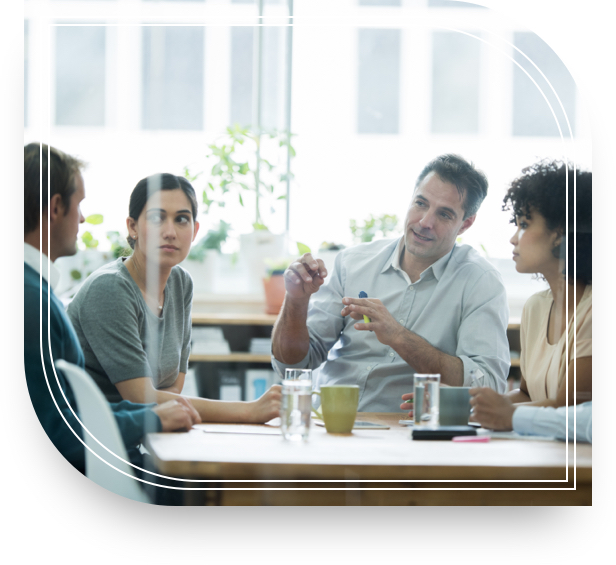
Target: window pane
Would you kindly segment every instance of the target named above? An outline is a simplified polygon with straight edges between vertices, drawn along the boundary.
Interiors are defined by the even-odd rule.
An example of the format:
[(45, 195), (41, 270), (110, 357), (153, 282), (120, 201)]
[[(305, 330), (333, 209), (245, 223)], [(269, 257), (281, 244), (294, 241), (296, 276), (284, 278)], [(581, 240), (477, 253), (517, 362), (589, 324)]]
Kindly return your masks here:
[(280, 56), (284, 54), (284, 47), (281, 41), (285, 28), (279, 27), (272, 26), (263, 28), (263, 64), (262, 101), (262, 126), (266, 128), (281, 128), (283, 115), (280, 113), (284, 106), (283, 101), (282, 71), (280, 63)]
[(480, 64), (480, 44), (478, 40), (457, 32), (433, 32), (433, 74), (432, 97), (432, 132), (453, 134), (478, 132), (478, 111)]
[(56, 97), (55, 104), (57, 125), (102, 126), (105, 120), (105, 27), (56, 27)]
[(191, 26), (163, 27), (143, 27), (143, 112), (142, 116), (144, 129), (174, 129), (197, 130), (203, 129), (204, 76), (204, 28)]
[[(515, 65), (513, 79), (513, 136), (559, 136), (557, 124), (547, 103), (539, 90), (521, 68)], [(536, 64), (554, 88), (563, 105), (573, 132), (575, 133), (575, 82), (564, 64), (549, 46), (532, 32), (519, 32), (514, 34), (514, 45)], [(514, 58), (531, 76), (546, 96), (561, 126), (562, 131), (565, 136), (568, 131), (565, 119), (559, 103), (550, 87), (526, 58), (516, 51)]]
[(358, 110), (358, 133), (374, 133), (397, 134), (399, 130), (399, 99), (401, 31), (396, 29), (359, 29)]
[(245, 126), (252, 124), (252, 94), (253, 72), (253, 40), (254, 27), (231, 27), (231, 91), (230, 122)]

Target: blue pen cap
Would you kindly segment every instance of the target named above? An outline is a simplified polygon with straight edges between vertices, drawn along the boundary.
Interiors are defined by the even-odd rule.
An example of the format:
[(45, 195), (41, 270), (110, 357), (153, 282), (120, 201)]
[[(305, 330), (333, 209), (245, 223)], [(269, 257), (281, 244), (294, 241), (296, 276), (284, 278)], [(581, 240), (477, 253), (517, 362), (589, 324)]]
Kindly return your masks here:
[(362, 291), (360, 291), (359, 296), (359, 298), (368, 298), (368, 296), (366, 292)]

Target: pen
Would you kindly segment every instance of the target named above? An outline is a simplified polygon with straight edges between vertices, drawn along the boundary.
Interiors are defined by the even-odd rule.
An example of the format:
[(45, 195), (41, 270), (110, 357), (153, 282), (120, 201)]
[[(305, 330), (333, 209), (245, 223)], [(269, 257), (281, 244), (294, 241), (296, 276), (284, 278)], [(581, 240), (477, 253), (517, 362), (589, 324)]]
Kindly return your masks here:
[[(359, 298), (368, 298), (368, 296), (366, 292), (362, 291), (360, 291), (359, 296)], [(369, 317), (365, 315), (363, 316), (364, 320), (364, 323), (370, 323), (371, 321)]]

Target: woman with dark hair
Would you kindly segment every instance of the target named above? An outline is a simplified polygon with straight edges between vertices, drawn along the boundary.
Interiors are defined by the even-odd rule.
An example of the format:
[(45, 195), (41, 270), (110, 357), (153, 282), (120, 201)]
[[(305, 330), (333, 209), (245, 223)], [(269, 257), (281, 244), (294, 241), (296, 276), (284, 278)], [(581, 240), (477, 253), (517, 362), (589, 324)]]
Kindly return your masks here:
[(532, 296), (524, 306), (521, 324), (521, 387), (502, 397), (484, 388), (471, 390), (474, 419), (486, 427), (494, 429), (510, 429), (515, 404), (554, 407), (574, 404), (574, 389), (577, 403), (592, 399), (592, 173), (579, 171), (566, 164), (543, 161), (523, 170), (522, 175), (513, 182), (504, 199), (503, 210), (512, 210), (512, 221), (518, 227), (511, 240), (516, 270), (521, 273), (536, 273), (548, 283), (549, 288)]
[[(101, 267), (88, 278), (69, 306), (68, 312), (84, 352), (87, 370), (97, 383), (109, 401), (164, 402), (178, 397), (182, 391), (190, 352), (193, 285), (190, 275), (179, 265), (187, 256), (198, 231), (196, 194), (192, 186), (186, 179), (169, 174), (157, 174), (141, 180), (131, 194), (127, 224), (128, 238), (133, 254)], [(281, 396), (280, 386), (274, 386), (255, 402), (228, 402), (195, 398), (190, 400), (203, 421), (264, 422), (278, 416)]]

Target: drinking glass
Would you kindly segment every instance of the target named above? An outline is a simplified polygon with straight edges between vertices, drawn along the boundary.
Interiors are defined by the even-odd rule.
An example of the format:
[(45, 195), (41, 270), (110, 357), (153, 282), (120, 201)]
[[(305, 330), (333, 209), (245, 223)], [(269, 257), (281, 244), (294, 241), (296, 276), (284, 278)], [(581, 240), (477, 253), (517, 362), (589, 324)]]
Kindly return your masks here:
[(439, 398), (440, 374), (414, 374), (414, 399), (413, 406), (415, 426), (434, 428), (439, 427)]
[(297, 441), (307, 439), (309, 434), (312, 396), (312, 381), (307, 379), (301, 380), (287, 379), (282, 382), (282, 400), (280, 413), (281, 423), (281, 432), (285, 440)]

